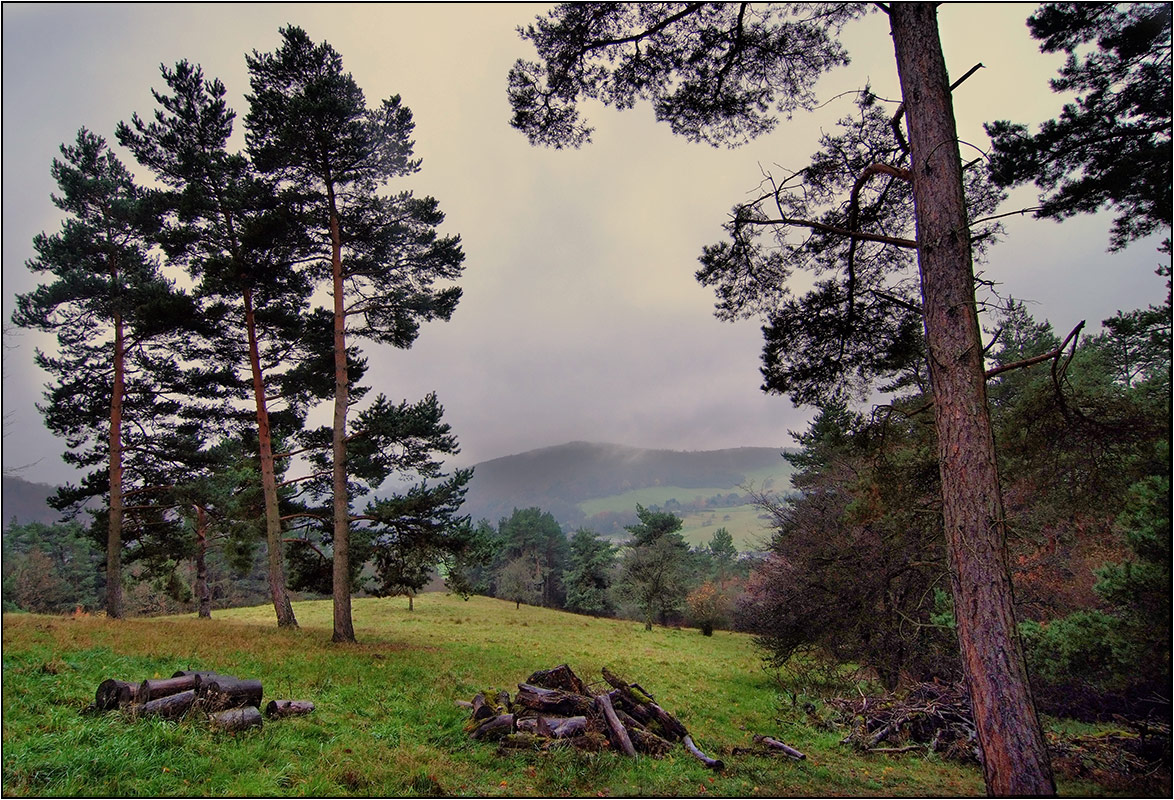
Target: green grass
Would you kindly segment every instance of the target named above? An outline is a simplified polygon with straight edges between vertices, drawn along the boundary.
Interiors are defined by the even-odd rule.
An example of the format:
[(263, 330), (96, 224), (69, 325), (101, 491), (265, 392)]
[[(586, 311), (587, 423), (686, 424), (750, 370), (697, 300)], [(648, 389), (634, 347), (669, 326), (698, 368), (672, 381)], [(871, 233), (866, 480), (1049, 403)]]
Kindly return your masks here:
[[(264, 796), (344, 795), (583, 796), (978, 795), (984, 792), (978, 769), (930, 759), (860, 755), (839, 744), (840, 733), (808, 727), (782, 708), (746, 636), (722, 632), (707, 638), (692, 630), (643, 630), (639, 623), (599, 620), (483, 598), (468, 601), (437, 593), (419, 596), (413, 613), (402, 599), (357, 599), (353, 606), (359, 645), (330, 644), (330, 602), (295, 603), (300, 630), (278, 631), (269, 607), (219, 611), (213, 621), (182, 617), (112, 621), (102, 618), (5, 615), (3, 626), (3, 793), (7, 796)], [(587, 680), (597, 680), (604, 664), (640, 682), (689, 727), (702, 748), (727, 760), (726, 772), (714, 775), (679, 748), (663, 760), (563, 751), (498, 753), (493, 745), (471, 741), (463, 729), (467, 714), (452, 703), (485, 689), (515, 687), (533, 671), (565, 662)], [(317, 709), (307, 717), (267, 722), (263, 728), (231, 735), (215, 734), (197, 717), (177, 722), (79, 714), (102, 679), (134, 680), (167, 675), (180, 668), (210, 669), (263, 680), (266, 697), (312, 699)], [(734, 746), (748, 746), (753, 733), (770, 733), (809, 753), (807, 762), (728, 754)], [(1061, 785), (1069, 794), (1103, 794), (1094, 783)]]

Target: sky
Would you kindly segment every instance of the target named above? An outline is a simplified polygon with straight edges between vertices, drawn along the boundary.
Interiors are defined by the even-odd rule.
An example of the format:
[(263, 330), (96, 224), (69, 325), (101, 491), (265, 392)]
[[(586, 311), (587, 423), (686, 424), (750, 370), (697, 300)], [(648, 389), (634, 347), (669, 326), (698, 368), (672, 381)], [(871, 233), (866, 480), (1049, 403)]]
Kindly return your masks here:
[[(542, 4), (32, 4), (4, 3), (2, 12), (3, 202), (3, 315), (10, 320), (17, 294), (32, 290), (37, 278), (25, 268), (36, 233), (58, 231), (63, 217), (51, 202), (50, 162), (83, 125), (107, 138), (131, 170), (146, 176), (113, 140), (117, 122), (155, 111), (150, 89), (163, 86), (158, 66), (188, 59), (224, 82), (238, 117), (236, 145), (243, 146), (248, 51), (272, 52), (279, 44), (278, 28), (293, 23), (337, 49), (371, 105), (397, 93), (414, 113), (416, 150), (423, 170), (393, 187), (436, 197), (447, 216), (441, 232), (460, 235), (466, 255), (462, 302), (450, 322), (427, 324), (411, 350), (365, 345), (372, 388), (398, 402), (436, 391), (463, 449), (456, 466), (576, 440), (682, 450), (791, 445), (790, 431), (804, 430), (812, 412), (759, 389), (760, 321), (722, 322), (713, 317), (713, 294), (693, 279), (702, 246), (720, 241), (730, 208), (756, 191), (763, 168), (805, 166), (820, 134), (851, 109), (851, 98), (831, 98), (868, 83), (884, 99), (899, 96), (887, 18), (874, 13), (843, 31), (853, 63), (825, 77), (817, 90), (826, 107), (781, 123), (774, 132), (737, 149), (714, 148), (675, 137), (646, 104), (624, 113), (589, 102), (581, 108), (595, 128), (594, 143), (568, 152), (534, 147), (507, 123), (506, 75), (515, 58), (533, 58), (533, 49), (515, 32), (545, 10)], [(1164, 295), (1155, 240), (1142, 241), (1117, 254), (1107, 253), (1109, 218), (1101, 214), (1062, 223), (1012, 218), (1004, 242), (993, 248), (982, 272), (1063, 334), (1085, 318), (1092, 330), (1113, 313), (1158, 302)], [(1025, 26), (1032, 4), (945, 5), (938, 11), (947, 66), (955, 77), (981, 61), (985, 66), (954, 93), (959, 137), (968, 147), (986, 148), (982, 122), (1003, 118), (1034, 125), (1059, 113), (1063, 100), (1046, 85), (1063, 59), (1039, 53)], [(48, 377), (33, 365), (33, 348), (53, 349), (53, 338), (21, 330), (5, 337), (3, 380), (3, 471), (52, 484), (81, 477), (60, 460), (63, 444), (44, 429), (36, 406)], [(1032, 205), (1036, 194), (1031, 187), (1014, 193), (1005, 210)]]

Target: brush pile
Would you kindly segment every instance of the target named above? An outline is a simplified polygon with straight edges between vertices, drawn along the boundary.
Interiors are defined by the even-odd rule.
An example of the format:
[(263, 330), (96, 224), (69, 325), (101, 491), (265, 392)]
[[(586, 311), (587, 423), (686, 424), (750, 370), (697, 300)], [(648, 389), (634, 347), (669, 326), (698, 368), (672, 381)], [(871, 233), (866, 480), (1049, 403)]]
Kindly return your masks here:
[[(175, 719), (197, 712), (206, 714), (213, 728), (222, 731), (237, 731), (262, 725), (262, 716), (260, 710), (263, 688), (260, 680), (239, 678), (209, 671), (179, 670), (171, 678), (149, 679), (136, 683), (113, 679), (104, 680), (97, 688), (94, 702), (84, 711), (93, 712), (120, 710), (133, 718), (153, 716)], [(301, 700), (272, 700), (267, 706), (266, 713), (271, 719), (308, 713), (313, 710), (313, 702)]]
[(850, 732), (841, 742), (862, 751), (885, 753), (932, 751), (957, 761), (975, 761), (979, 759), (977, 735), (966, 693), (961, 685), (928, 682), (915, 685), (904, 696), (888, 695), (879, 697), (835, 698), (828, 703), (837, 713), (837, 723), (850, 726)]
[(612, 748), (630, 756), (640, 754), (661, 757), (679, 743), (709, 768), (720, 771), (726, 766), (722, 761), (708, 757), (696, 746), (684, 724), (657, 704), (653, 695), (636, 683), (630, 683), (603, 667), (602, 676), (609, 689), (589, 687), (564, 663), (554, 669), (537, 671), (521, 684), (513, 698), (507, 690), (493, 694), (479, 693), (470, 702), (458, 701), (458, 705), (470, 709), (471, 719), (467, 727), (473, 739), (498, 742), (500, 747), (544, 750), (557, 746), (568, 746), (590, 751)]

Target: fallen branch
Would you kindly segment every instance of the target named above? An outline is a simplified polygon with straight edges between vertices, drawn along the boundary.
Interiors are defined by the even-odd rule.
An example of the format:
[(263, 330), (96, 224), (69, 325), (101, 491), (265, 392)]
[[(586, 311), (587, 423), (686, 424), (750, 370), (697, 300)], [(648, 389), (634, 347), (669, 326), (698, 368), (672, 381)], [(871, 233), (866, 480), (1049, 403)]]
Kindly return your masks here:
[(713, 759), (709, 757), (697, 747), (690, 736), (686, 735), (683, 740), (684, 745), (688, 752), (708, 767), (716, 771), (721, 771), (725, 769), (724, 762), (719, 759)]
[(806, 760), (806, 755), (798, 750), (780, 741), (768, 736), (762, 735), (754, 735), (753, 740), (758, 743), (769, 749), (780, 752), (796, 760)]

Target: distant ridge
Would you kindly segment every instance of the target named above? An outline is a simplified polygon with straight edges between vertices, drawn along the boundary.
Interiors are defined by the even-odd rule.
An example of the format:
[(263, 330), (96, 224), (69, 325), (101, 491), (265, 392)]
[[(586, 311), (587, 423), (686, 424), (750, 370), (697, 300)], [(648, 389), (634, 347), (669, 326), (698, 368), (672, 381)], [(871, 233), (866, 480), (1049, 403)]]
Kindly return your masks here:
[(584, 501), (653, 486), (734, 489), (745, 481), (747, 473), (779, 465), (784, 449), (779, 447), (744, 447), (706, 451), (682, 451), (638, 448), (625, 445), (576, 441), (489, 460), (476, 465), (464, 508), (475, 520), (485, 518), (495, 524), (514, 509), (536, 506), (550, 512), (564, 525), (578, 525), (585, 517), (577, 505)]
[(0, 523), (6, 528), (13, 523), (20, 525), (36, 522), (52, 524), (60, 520), (60, 513), (49, 506), (47, 500), (56, 493), (57, 487), (42, 483), (36, 483), (14, 476), (5, 475), (2, 479), (2, 496), (0, 500)]

